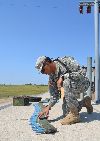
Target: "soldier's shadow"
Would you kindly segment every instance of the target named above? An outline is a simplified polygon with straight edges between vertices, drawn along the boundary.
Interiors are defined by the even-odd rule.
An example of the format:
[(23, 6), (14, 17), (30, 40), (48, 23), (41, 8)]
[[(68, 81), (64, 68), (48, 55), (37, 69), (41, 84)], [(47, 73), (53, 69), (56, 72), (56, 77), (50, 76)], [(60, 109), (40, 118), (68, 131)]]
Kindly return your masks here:
[(62, 115), (58, 117), (47, 121), (51, 122), (55, 122), (61, 119), (63, 119), (63, 115)]
[(81, 114), (80, 112), (80, 118), (81, 122), (88, 122), (89, 124), (89, 122), (97, 120), (100, 121), (100, 113), (94, 112), (91, 114), (87, 114), (86, 112), (82, 112)]
[[(88, 112), (84, 112), (80, 113), (80, 120), (82, 123), (86, 122), (90, 123), (89, 122), (97, 120), (100, 121), (100, 113), (94, 112), (91, 114), (86, 113)], [(50, 120), (47, 121), (51, 122), (55, 122), (61, 119), (63, 119), (63, 115), (60, 116), (54, 119)]]
[(48, 120), (50, 122), (55, 122), (61, 120), (59, 119), (63, 119), (63, 115), (60, 116), (54, 119)]

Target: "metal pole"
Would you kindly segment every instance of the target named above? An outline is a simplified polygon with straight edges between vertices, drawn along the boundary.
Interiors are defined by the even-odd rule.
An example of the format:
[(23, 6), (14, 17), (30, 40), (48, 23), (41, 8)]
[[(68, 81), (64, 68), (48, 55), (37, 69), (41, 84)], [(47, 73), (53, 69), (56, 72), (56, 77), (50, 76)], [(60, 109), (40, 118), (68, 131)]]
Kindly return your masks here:
[(87, 91), (87, 95), (91, 97), (92, 97), (91, 93), (91, 89), (92, 79), (92, 57), (87, 57), (87, 76), (90, 82), (90, 85)]
[(98, 0), (95, 0), (94, 9), (94, 14), (95, 18), (94, 16), (95, 22), (95, 102), (97, 103), (99, 100), (99, 19), (98, 4)]

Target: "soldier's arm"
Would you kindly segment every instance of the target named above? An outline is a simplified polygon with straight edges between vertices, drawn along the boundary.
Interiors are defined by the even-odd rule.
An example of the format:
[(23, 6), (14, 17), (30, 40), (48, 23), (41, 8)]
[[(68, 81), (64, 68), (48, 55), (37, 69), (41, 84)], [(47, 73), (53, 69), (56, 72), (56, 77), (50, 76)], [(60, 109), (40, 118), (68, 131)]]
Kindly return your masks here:
[(58, 83), (54, 82), (49, 81), (49, 87), (50, 99), (49, 106), (50, 108), (54, 106), (59, 98), (59, 91), (57, 87), (57, 84)]

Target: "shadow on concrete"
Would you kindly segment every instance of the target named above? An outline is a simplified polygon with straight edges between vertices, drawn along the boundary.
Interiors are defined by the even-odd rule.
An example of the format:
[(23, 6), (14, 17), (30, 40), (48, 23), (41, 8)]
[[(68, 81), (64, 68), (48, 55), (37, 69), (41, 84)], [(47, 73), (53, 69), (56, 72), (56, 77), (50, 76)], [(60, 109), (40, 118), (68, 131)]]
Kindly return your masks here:
[(47, 121), (49, 122), (54, 122), (58, 121), (63, 118), (63, 115), (60, 116), (54, 119), (50, 120)]
[(87, 114), (86, 112), (82, 112), (81, 114), (80, 112), (80, 118), (81, 122), (91, 122), (96, 120), (100, 121), (100, 113), (94, 112), (91, 114)]
[(8, 103), (10, 104), (7, 104), (0, 106), (0, 110), (7, 108), (13, 105), (11, 104), (13, 103)]
[(24, 106), (29, 106), (33, 103), (30, 102), (26, 105)]

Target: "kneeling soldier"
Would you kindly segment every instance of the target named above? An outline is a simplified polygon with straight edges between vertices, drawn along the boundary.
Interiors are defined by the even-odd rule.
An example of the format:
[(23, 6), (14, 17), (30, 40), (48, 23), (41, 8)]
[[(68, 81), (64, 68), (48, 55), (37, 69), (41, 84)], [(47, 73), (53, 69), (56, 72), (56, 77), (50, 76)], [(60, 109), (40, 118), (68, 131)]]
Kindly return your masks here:
[(88, 79), (85, 75), (80, 66), (73, 57), (68, 57), (58, 58), (54, 60), (50, 59), (51, 58), (44, 56), (42, 56), (37, 59), (36, 65), (35, 67), (43, 74), (49, 75), (49, 91), (51, 96), (49, 105), (46, 107), (45, 107), (43, 111), (39, 113), (39, 117), (40, 117), (44, 114), (47, 116), (51, 107), (55, 105), (59, 97), (59, 92), (63, 86), (64, 90), (63, 107), (63, 113), (64, 117), (61, 121), (62, 126), (63, 125), (76, 123), (80, 121), (79, 113), (82, 107), (86, 107), (88, 113), (92, 113), (93, 112), (93, 108), (91, 104), (91, 98), (88, 96), (83, 99), (84, 100), (79, 102), (77, 99), (77, 94), (79, 97), (80, 93), (85, 93), (87, 90), (90, 84), (89, 80)]

